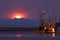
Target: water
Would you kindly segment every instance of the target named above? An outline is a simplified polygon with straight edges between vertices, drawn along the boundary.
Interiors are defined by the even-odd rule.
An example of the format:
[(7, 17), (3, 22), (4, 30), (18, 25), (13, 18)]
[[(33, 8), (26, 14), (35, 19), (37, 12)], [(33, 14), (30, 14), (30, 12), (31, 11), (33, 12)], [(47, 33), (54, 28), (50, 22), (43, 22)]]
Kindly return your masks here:
[(55, 33), (51, 34), (38, 34), (31, 31), (0, 31), (0, 40), (60, 40), (60, 34), (56, 34), (55, 36)]

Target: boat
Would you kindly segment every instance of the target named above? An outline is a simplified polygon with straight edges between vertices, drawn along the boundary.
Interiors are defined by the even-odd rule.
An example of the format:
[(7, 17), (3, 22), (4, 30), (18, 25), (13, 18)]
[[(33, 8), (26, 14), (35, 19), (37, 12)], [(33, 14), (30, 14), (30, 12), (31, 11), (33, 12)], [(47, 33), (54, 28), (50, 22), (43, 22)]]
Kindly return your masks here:
[(46, 14), (44, 10), (43, 11), (41, 15), (40, 14), (41, 24), (42, 26), (39, 25), (39, 28), (37, 28), (36, 33), (56, 33), (56, 23), (54, 19), (54, 15), (52, 18), (54, 20), (50, 21), (50, 16)]

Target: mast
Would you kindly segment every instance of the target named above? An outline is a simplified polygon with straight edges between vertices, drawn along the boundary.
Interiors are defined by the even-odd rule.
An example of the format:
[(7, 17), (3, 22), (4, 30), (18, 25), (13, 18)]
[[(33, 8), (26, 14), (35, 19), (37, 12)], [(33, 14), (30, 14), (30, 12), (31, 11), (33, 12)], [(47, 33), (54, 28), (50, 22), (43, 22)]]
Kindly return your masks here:
[(57, 24), (58, 22), (58, 14), (57, 16)]
[(47, 15), (45, 11), (46, 10), (42, 10), (42, 12), (40, 16), (41, 20), (41, 23), (42, 27), (47, 27)]

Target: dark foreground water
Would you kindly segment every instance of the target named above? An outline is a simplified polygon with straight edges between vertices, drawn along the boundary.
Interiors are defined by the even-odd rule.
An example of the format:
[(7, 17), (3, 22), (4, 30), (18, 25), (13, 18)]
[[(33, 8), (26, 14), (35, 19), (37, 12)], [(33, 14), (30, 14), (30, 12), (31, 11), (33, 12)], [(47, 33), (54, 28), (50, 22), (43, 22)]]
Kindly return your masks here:
[(60, 34), (56, 34), (56, 36), (53, 32), (53, 34), (37, 34), (33, 32), (29, 31), (0, 31), (0, 40), (60, 40)]

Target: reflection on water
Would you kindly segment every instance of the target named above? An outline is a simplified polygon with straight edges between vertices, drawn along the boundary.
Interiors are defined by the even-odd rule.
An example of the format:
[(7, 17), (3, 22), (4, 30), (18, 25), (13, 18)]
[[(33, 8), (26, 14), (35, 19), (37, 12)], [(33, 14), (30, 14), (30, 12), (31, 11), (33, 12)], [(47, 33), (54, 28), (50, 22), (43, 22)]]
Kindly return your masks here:
[(56, 34), (54, 33), (50, 34), (52, 35), (52, 39), (49, 40), (56, 40), (55, 36), (56, 38)]
[(52, 33), (52, 37), (54, 38), (55, 37), (55, 33)]
[(10, 31), (6, 32), (0, 32), (0, 39), (3, 40), (10, 40), (8, 39), (13, 40), (13, 39), (16, 40), (60, 40), (60, 34), (54, 34), (56, 33), (48, 34), (39, 34), (34, 32), (26, 31), (19, 31), (11, 32), (13, 31)]
[(20, 34), (16, 34), (16, 37), (22, 37), (24, 35)]

